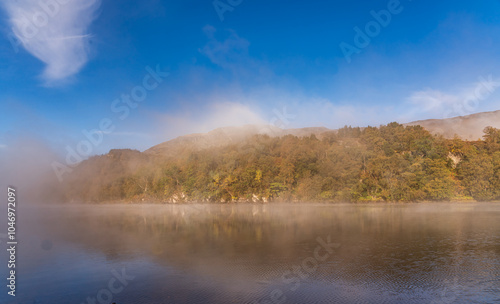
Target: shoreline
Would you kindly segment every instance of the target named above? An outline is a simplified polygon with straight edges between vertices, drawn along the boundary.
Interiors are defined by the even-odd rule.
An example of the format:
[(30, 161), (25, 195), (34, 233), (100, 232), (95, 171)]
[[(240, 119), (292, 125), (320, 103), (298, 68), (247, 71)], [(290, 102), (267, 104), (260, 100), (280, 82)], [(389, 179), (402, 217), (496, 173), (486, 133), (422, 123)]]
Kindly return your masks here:
[(156, 200), (152, 199), (144, 200), (121, 200), (103, 201), (99, 202), (95, 201), (88, 201), (58, 202), (54, 204), (69, 205), (180, 205), (178, 206), (187, 205), (278, 205), (282, 204), (295, 205), (311, 205), (315, 204), (324, 205), (361, 205), (370, 204), (368, 205), (381, 204), (401, 205), (410, 204), (456, 204), (479, 203), (500, 203), (500, 200), (479, 201), (474, 199), (466, 200), (447, 200), (433, 201), (429, 200), (415, 201), (389, 201), (379, 200), (347, 202), (349, 201), (295, 201), (273, 200), (267, 202), (246, 200), (242, 201), (243, 200), (229, 202), (213, 201), (195, 201), (171, 202), (163, 200)]

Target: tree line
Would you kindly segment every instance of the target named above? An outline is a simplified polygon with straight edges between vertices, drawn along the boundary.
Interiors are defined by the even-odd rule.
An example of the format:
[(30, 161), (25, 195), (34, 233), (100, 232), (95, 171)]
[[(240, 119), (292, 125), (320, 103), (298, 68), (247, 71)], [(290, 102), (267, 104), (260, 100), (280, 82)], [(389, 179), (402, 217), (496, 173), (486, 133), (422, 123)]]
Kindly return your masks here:
[(420, 126), (404, 126), (395, 122), (384, 126), (363, 128), (347, 127), (315, 136), (299, 137), (289, 135), (281, 137), (270, 137), (266, 135), (256, 135), (241, 142), (230, 145), (199, 150), (190, 148), (180, 155), (166, 157), (150, 155), (133, 150), (112, 150), (106, 155), (92, 157), (77, 167), (71, 177), (66, 180), (58, 192), (62, 200), (69, 201), (99, 202), (114, 201), (178, 202), (193, 201), (220, 202), (255, 201), (317, 201), (340, 202), (387, 201), (407, 202), (428, 200), (433, 201), (474, 199), (483, 201), (500, 199), (500, 130), (490, 127), (485, 128), (483, 140), (465, 141), (458, 138), (448, 139), (433, 135)]

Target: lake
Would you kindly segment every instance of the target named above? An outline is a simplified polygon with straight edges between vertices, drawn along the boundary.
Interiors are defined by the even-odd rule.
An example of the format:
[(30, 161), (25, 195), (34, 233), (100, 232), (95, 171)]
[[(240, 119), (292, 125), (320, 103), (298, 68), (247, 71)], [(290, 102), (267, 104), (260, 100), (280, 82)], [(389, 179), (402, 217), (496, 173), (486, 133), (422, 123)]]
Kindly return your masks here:
[[(18, 211), (17, 297), (7, 296), (6, 286), (0, 297), (0, 303), (115, 303), (119, 304), (168, 303), (500, 303), (500, 204), (492, 203), (350, 204), (332, 205), (303, 203), (299, 204), (183, 205), (80, 205), (25, 207)], [(0, 254), (2, 261), (8, 260), (5, 248)], [(2, 265), (2, 275), (7, 277), (6, 267)]]

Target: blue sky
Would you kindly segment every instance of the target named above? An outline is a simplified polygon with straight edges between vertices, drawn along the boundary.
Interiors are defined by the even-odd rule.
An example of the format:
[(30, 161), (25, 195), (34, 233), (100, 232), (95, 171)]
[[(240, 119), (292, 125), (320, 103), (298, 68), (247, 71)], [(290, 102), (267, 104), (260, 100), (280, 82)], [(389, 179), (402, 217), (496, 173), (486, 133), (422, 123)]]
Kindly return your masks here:
[[(271, 123), (284, 128), (319, 126), (335, 128), (347, 125), (377, 125), (395, 121), (406, 122), (420, 119), (449, 117), (499, 109), (497, 88), (500, 84), (500, 1), (427, 1), (423, 0), (355, 1), (293, 1), (227, 0), (215, 1), (171, 1), (149, 0), (138, 1), (60, 0), (19, 0), (2, 2), (0, 20), (0, 149), (6, 149), (25, 137), (43, 142), (58, 153), (64, 154), (67, 147), (75, 147), (85, 138), (84, 131), (97, 130), (102, 119), (109, 119), (113, 126), (92, 149), (91, 154), (105, 153), (112, 148), (132, 148), (143, 150), (153, 145), (186, 133), (203, 132), (222, 126), (252, 123)], [(170, 74), (123, 118), (112, 107), (114, 101), (132, 92), (148, 74), (146, 66)], [(368, 45), (356, 45), (356, 26), (370, 39)], [(359, 50), (347, 60), (341, 46), (342, 42)], [(386, 18), (383, 26), (374, 16), (373, 12)]]

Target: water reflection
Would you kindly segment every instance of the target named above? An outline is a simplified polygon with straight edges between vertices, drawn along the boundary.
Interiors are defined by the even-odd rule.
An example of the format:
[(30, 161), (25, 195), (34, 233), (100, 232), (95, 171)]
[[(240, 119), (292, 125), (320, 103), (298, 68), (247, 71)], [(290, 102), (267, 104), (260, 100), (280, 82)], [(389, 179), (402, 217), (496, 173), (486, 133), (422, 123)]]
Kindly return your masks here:
[[(110, 267), (126, 267), (136, 278), (124, 292), (114, 297), (117, 303), (388, 303), (492, 303), (500, 300), (500, 206), (496, 204), (321, 205), (303, 204), (283, 205), (221, 205), (67, 206), (63, 208), (46, 208), (33, 213), (43, 239), (49, 239), (53, 248), (48, 258), (29, 265), (34, 269), (55, 258), (66, 259), (73, 269), (42, 270), (40, 274), (81, 283), (82, 267), (89, 267), (88, 275), (99, 275), (94, 281), (107, 282)], [(97, 293), (90, 278), (88, 286), (82, 284), (72, 293), (62, 293), (69, 300), (83, 302), (88, 294)], [(337, 244), (329, 253), (323, 246), (321, 254), (330, 253), (323, 259), (317, 258), (318, 238)]]

